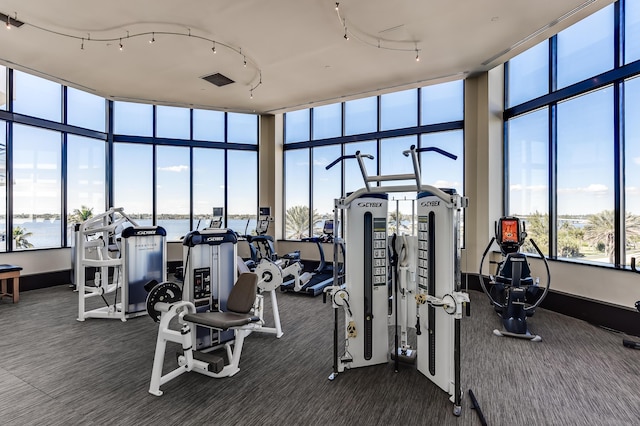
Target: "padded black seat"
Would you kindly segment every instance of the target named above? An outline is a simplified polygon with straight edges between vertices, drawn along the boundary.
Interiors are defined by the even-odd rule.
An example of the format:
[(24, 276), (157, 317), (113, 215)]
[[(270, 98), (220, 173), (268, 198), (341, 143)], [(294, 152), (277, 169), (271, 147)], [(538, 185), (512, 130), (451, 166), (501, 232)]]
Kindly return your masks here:
[(188, 314), (184, 316), (184, 320), (190, 322), (208, 327), (224, 330), (232, 327), (236, 327), (259, 321), (261, 319), (251, 313), (257, 294), (257, 290), (258, 276), (253, 273), (242, 273), (233, 287), (228, 297), (227, 304), (227, 311), (223, 312), (208, 312)]
[(248, 314), (240, 314), (232, 312), (202, 312), (204, 313), (188, 314), (184, 316), (184, 320), (200, 325), (221, 330), (226, 330), (231, 327), (236, 327), (259, 321), (259, 317)]
[(0, 273), (9, 272), (21, 271), (23, 268), (19, 266), (15, 265), (7, 264), (0, 264)]

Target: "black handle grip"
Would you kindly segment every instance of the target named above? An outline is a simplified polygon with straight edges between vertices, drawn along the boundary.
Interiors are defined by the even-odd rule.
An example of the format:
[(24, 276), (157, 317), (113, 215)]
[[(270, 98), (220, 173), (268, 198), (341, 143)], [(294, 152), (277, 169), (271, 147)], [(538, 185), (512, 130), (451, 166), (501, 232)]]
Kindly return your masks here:
[(327, 170), (328, 170), (340, 162), (346, 159), (357, 158), (356, 155), (344, 155), (335, 160), (324, 168)]
[(456, 161), (457, 157), (457, 156), (441, 149), (436, 147), (423, 147), (425, 148), (420, 148), (415, 151), (418, 152), (422, 152), (433, 151), (450, 158)]

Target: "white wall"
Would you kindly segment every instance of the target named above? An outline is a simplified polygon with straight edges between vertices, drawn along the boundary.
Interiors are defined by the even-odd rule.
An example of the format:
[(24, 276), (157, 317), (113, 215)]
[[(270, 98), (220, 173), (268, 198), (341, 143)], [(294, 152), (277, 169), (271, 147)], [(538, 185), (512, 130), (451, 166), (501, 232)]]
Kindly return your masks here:
[(21, 275), (29, 275), (40, 274), (49, 272), (62, 271), (71, 269), (71, 248), (61, 249), (41, 250), (6, 253), (0, 253), (0, 263), (17, 265), (22, 267)]

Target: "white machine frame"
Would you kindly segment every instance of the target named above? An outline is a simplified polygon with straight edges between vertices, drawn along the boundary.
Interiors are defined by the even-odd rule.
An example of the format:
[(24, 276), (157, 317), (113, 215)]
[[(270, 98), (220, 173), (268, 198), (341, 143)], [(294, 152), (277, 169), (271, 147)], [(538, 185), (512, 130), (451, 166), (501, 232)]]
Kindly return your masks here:
[[(123, 208), (111, 208), (105, 212), (88, 219), (79, 225), (75, 238), (74, 276), (78, 295), (78, 322), (90, 318), (119, 319), (124, 322), (129, 318), (145, 315), (146, 311), (143, 306), (130, 306), (129, 295), (132, 273), (145, 268), (144, 274), (149, 281), (154, 279), (160, 281), (166, 281), (166, 239), (158, 227), (139, 227), (135, 221), (125, 213)], [(144, 254), (161, 252), (161, 270), (148, 270)], [(147, 242), (139, 243), (127, 238), (121, 239), (121, 232), (126, 227), (134, 227)], [(86, 299), (101, 297), (105, 302), (105, 306), (86, 311)], [(97, 268), (92, 285), (87, 285), (86, 267)], [(108, 302), (105, 296), (113, 294), (114, 299), (112, 303)], [(120, 291), (120, 301), (116, 300)], [(136, 287), (144, 284), (135, 283)], [(132, 264), (140, 261), (139, 265)], [(116, 249), (112, 250), (114, 243)], [(112, 280), (108, 280), (111, 274)]]
[[(388, 362), (389, 348), (387, 314), (387, 238), (386, 234), (387, 206), (386, 194), (394, 192), (405, 192), (428, 193), (433, 199), (426, 200), (424, 208), (438, 206), (438, 215), (448, 218), (442, 221), (442, 231), (446, 237), (429, 233), (429, 229), (420, 231), (418, 246), (418, 274), (426, 275), (432, 269), (439, 271), (435, 282), (422, 281), (423, 288), (418, 288), (416, 299), (418, 304), (427, 303), (430, 313), (424, 328), (441, 327), (433, 332), (447, 339), (435, 345), (432, 341), (419, 339), (417, 347), (418, 369), (437, 385), (448, 393), (454, 405), (453, 413), (460, 416), (462, 394), (460, 380), (460, 321), (463, 311), (463, 306), (469, 302), (468, 294), (460, 290), (460, 254), (458, 244), (458, 233), (459, 211), (467, 206), (468, 198), (421, 183), (418, 152), (435, 151), (455, 159), (452, 155), (437, 148), (416, 149), (414, 145), (403, 155), (412, 157), (414, 174), (368, 176), (363, 159), (374, 157), (358, 152), (352, 156), (344, 156), (330, 164), (329, 168), (346, 158), (356, 158), (366, 186), (335, 201), (335, 219), (337, 224), (339, 210), (345, 210), (346, 243), (350, 245), (355, 241), (366, 240), (363, 248), (347, 248), (345, 286), (328, 286), (326, 292), (331, 298), (336, 324), (334, 331), (334, 369), (330, 381), (346, 369)], [(344, 328), (345, 353), (340, 357), (338, 353), (338, 313), (339, 308), (345, 309)], [(425, 250), (428, 241), (444, 244), (437, 262), (444, 262), (436, 267), (427, 259), (433, 255)], [(414, 185), (380, 186), (371, 186), (370, 183), (404, 180), (416, 180)], [(424, 368), (425, 358), (428, 366), (433, 366), (435, 360), (446, 367), (438, 369), (437, 375)], [(443, 308), (436, 322), (432, 318), (431, 311), (437, 307)], [(384, 280), (384, 286), (376, 288), (375, 284), (378, 279)], [(363, 309), (360, 304), (363, 299), (371, 310)], [(440, 252), (440, 247), (436, 250), (431, 246), (432, 253)], [(373, 291), (366, 290), (367, 286), (371, 287), (374, 282)], [(436, 348), (435, 356), (427, 357)]]
[[(223, 344), (230, 362), (220, 372), (216, 373), (209, 370), (209, 363), (193, 358), (193, 342), (195, 324), (183, 320), (184, 315), (197, 313), (195, 306), (192, 302), (183, 301), (172, 304), (157, 303), (156, 308), (162, 312), (156, 346), (149, 393), (160, 397), (163, 393), (159, 387), (184, 373), (193, 371), (214, 378), (230, 377), (240, 371), (239, 364), (245, 338), (259, 327), (259, 324), (253, 323), (240, 327), (229, 328), (234, 332), (234, 339), (227, 341)], [(184, 353), (178, 357), (178, 367), (163, 375), (162, 373), (164, 362), (167, 342), (181, 343)], [(169, 324), (176, 317), (181, 327), (177, 330), (172, 329)]]
[[(282, 328), (277, 299), (276, 290), (280, 288), (284, 278), (290, 275), (294, 276), (296, 280), (300, 280), (300, 273), (302, 269), (302, 265), (297, 261), (291, 263), (283, 268), (276, 262), (271, 261), (265, 258), (261, 260), (254, 271), (259, 277), (258, 287), (260, 293), (257, 295), (254, 310), (261, 320), (262, 327), (255, 329), (255, 331), (271, 334), (275, 334), (276, 338), (280, 338), (284, 334)], [(264, 318), (264, 295), (261, 293), (268, 293), (270, 296), (274, 326), (270, 327), (267, 326)], [(242, 268), (241, 272), (249, 272), (249, 269), (240, 258), (238, 262), (239, 269)]]
[[(206, 314), (198, 313), (196, 307), (192, 302), (183, 300), (175, 302), (158, 302), (153, 305), (154, 314), (160, 313), (160, 319), (150, 383), (149, 393), (159, 397), (164, 393), (159, 389), (162, 385), (185, 373), (193, 371), (214, 378), (220, 378), (233, 376), (240, 371), (239, 365), (245, 338), (253, 331), (259, 330), (261, 326), (260, 319), (254, 315), (243, 324), (222, 329), (218, 329), (207, 323), (206, 319), (196, 323), (198, 317)], [(193, 343), (196, 338), (196, 329), (203, 326), (221, 331), (229, 331), (233, 333), (233, 338), (201, 351), (197, 351)], [(173, 342), (181, 345), (183, 352), (178, 358), (178, 367), (162, 375), (165, 358), (167, 342)], [(220, 348), (224, 348), (229, 364), (224, 363), (224, 358), (207, 353)], [(233, 313), (219, 312), (223, 316), (228, 314), (233, 318)], [(172, 283), (162, 283), (161, 285), (169, 284), (169, 288), (176, 285)], [(172, 328), (176, 322), (180, 329)]]

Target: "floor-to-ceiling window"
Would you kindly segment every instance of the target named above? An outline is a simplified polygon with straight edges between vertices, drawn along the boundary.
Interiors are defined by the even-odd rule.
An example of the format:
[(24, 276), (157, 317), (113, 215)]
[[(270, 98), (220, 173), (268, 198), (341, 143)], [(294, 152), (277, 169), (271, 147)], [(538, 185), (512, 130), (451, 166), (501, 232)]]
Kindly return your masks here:
[[(640, 184), (640, 128), (637, 124), (640, 101), (640, 87), (635, 77), (640, 75), (640, 46), (637, 36), (640, 32), (640, 8), (637, 1), (615, 2), (512, 59), (506, 65), (505, 157), (506, 213), (524, 218), (529, 236), (534, 238), (544, 253), (552, 258), (597, 264), (622, 266), (629, 265), (631, 257), (640, 256), (640, 207), (637, 202)], [(534, 247), (528, 246), (524, 249), (531, 252)]]
[(257, 186), (258, 117), (253, 114), (240, 114), (129, 102), (115, 102), (23, 72), (0, 67), (0, 218), (0, 252), (64, 247), (70, 245), (73, 225), (112, 206), (121, 207), (141, 225), (159, 224), (168, 230), (168, 240), (177, 240), (189, 230), (210, 225), (214, 208), (223, 207), (228, 226), (243, 232), (247, 225), (255, 224), (257, 213)]
[[(351, 156), (358, 152), (374, 156), (363, 160), (368, 175), (392, 175), (413, 173), (413, 162), (402, 154), (413, 145), (419, 148), (436, 147), (458, 156), (456, 161), (432, 151), (420, 153), (422, 182), (436, 186), (456, 189), (461, 194), (464, 189), (463, 125), (464, 111), (463, 80), (422, 87), (286, 113), (284, 157), (285, 181), (285, 235), (292, 239), (321, 234), (324, 220), (331, 218), (335, 199), (362, 188), (364, 183), (360, 167), (356, 161), (348, 160), (326, 171), (326, 166), (343, 155)], [(391, 193), (392, 203), (390, 209), (390, 222), (397, 232), (410, 234), (414, 232), (413, 220), (415, 194)], [(383, 185), (397, 185), (405, 182), (384, 182)]]
[(62, 134), (56, 131), (18, 124), (13, 124), (12, 158), (12, 197), (10, 201), (13, 213), (12, 218), (13, 227), (12, 232), (13, 244), (12, 249), (44, 248), (58, 247), (62, 244), (61, 231), (61, 191), (61, 156)]

